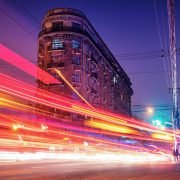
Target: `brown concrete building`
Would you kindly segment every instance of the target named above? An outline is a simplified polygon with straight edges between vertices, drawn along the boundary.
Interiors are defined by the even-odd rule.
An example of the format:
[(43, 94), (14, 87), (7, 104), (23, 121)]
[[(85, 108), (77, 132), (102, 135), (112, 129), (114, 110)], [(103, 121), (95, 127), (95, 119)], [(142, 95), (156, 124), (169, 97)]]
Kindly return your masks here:
[[(78, 91), (90, 104), (96, 107), (109, 110), (117, 113), (121, 113), (131, 115), (131, 98), (133, 91), (131, 88), (131, 83), (129, 78), (103, 41), (84, 14), (81, 12), (73, 9), (65, 8), (51, 9), (46, 13), (42, 25), (42, 30), (39, 35), (38, 66), (52, 74), (54, 77), (59, 78), (59, 76), (54, 72), (53, 68), (59, 69), (65, 77)], [(65, 94), (74, 99), (79, 99), (78, 97), (65, 83), (61, 84), (43, 84), (39, 82), (39, 87), (46, 89), (57, 94)]]

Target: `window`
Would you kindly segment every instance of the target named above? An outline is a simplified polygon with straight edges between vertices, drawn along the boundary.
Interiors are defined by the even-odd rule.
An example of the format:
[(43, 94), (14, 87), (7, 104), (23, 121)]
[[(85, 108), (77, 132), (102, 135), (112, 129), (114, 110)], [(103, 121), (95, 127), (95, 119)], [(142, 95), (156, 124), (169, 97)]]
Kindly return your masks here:
[(123, 98), (123, 93), (122, 94), (121, 92), (120, 97), (122, 103), (124, 96)]
[(73, 91), (72, 97), (73, 99), (78, 100), (79, 100), (79, 96), (75, 93)]
[(113, 80), (114, 85), (117, 85), (118, 79), (117, 81), (117, 76), (115, 76), (114, 75)]
[(80, 74), (73, 74), (72, 77), (72, 82), (80, 83)]
[(56, 38), (52, 40), (52, 49), (64, 49), (64, 47), (63, 43), (60, 39)]
[(76, 40), (72, 40), (72, 48), (77, 49), (81, 48), (80, 47), (80, 42)]
[(62, 55), (51, 55), (51, 58), (53, 62), (58, 62), (62, 59)]
[(60, 81), (62, 81), (60, 77), (57, 73), (53, 72), (54, 73), (50, 73), (54, 78)]
[(73, 22), (72, 25), (73, 28), (76, 29), (82, 29), (82, 26), (80, 24), (76, 23)]
[(72, 64), (76, 65), (80, 65), (80, 57), (76, 56), (72, 58)]
[(63, 22), (54, 22), (52, 25), (53, 30), (58, 30), (62, 29), (63, 25)]

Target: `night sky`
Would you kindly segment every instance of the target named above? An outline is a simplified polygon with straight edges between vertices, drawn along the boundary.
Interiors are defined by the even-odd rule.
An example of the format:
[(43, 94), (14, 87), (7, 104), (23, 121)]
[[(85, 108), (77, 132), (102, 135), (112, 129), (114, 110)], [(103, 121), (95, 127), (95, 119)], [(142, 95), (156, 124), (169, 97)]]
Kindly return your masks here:
[[(167, 15), (166, 0), (156, 0), (157, 15), (160, 29), (160, 38), (159, 36), (156, 16), (155, 11), (154, 0), (37, 0), (0, 0), (0, 42), (4, 44), (11, 49), (34, 63), (37, 61), (37, 39), (38, 34), (41, 29), (41, 23), (46, 11), (52, 8), (65, 7), (74, 8), (80, 10), (85, 14), (101, 37), (118, 60), (120, 64), (127, 73), (131, 80), (134, 93), (132, 100), (133, 107), (136, 105), (171, 105), (171, 94), (169, 93), (165, 71), (164, 64), (169, 74), (169, 69), (166, 57), (164, 63), (162, 58), (161, 57), (161, 49), (160, 39), (162, 40), (163, 50), (169, 48), (168, 39), (168, 20)], [(31, 77), (1, 61), (0, 62), (0, 72), (8, 74), (30, 83), (35, 82)], [(180, 8), (180, 1), (175, 0), (175, 8), (177, 48), (180, 48), (180, 21), (178, 21), (180, 14), (178, 11)], [(170, 111), (156, 112), (166, 114), (170, 117)], [(137, 114), (140, 118), (145, 116), (142, 112)], [(178, 88), (180, 83), (178, 78)], [(177, 60), (179, 60), (179, 56), (177, 56)], [(137, 110), (135, 107), (133, 110)]]

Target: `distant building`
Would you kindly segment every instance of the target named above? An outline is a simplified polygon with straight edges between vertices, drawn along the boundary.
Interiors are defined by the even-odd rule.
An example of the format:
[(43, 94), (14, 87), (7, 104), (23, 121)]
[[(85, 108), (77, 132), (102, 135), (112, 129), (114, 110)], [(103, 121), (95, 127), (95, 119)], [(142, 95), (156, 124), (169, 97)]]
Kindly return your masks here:
[[(60, 77), (54, 72), (53, 68), (59, 69), (65, 77), (78, 91), (92, 106), (112, 111), (113, 112), (131, 115), (131, 98), (133, 91), (131, 87), (131, 83), (129, 78), (111, 52), (83, 13), (73, 9), (65, 8), (51, 9), (46, 13), (42, 25), (42, 30), (39, 34), (38, 39), (39, 46), (38, 53), (38, 66), (45, 70), (57, 78)], [(65, 94), (74, 99), (80, 100), (79, 98), (65, 83), (61, 84), (53, 84), (49, 83), (45, 84), (38, 82), (38, 86), (54, 93), (63, 95)]]

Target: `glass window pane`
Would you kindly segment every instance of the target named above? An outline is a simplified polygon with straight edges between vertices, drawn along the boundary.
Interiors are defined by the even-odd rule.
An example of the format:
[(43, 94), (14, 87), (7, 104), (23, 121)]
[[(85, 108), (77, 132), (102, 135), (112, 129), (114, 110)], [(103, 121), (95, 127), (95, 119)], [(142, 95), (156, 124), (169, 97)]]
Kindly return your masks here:
[(77, 49), (81, 48), (80, 47), (80, 42), (76, 40), (72, 40), (72, 48)]

